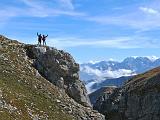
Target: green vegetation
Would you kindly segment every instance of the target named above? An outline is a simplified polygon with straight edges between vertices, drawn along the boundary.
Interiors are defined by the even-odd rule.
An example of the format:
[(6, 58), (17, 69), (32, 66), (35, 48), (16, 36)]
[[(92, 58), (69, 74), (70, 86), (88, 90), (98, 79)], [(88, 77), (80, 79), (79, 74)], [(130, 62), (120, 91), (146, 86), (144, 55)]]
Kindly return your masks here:
[(0, 119), (3, 120), (30, 120), (38, 118), (42, 120), (69, 120), (74, 119), (69, 115), (57, 104), (56, 99), (58, 99), (59, 93), (57, 88), (50, 84), (50, 83), (40, 76), (36, 76), (36, 71), (32, 66), (31, 61), (25, 59), (25, 52), (23, 48), (19, 45), (16, 46), (11, 44), (7, 46), (4, 42), (1, 49), (0, 50)]

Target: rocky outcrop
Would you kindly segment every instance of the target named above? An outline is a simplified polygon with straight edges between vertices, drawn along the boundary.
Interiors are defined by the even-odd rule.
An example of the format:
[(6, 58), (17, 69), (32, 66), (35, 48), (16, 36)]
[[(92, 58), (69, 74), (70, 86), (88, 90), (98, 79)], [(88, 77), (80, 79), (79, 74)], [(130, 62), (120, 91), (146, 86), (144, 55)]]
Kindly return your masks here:
[(105, 115), (107, 120), (160, 120), (160, 68), (157, 68), (143, 74), (141, 74), (128, 81), (122, 88), (116, 89), (114, 90), (112, 94), (105, 94), (105, 93), (100, 97), (99, 97), (97, 101), (94, 105), (94, 108)]
[(40, 74), (52, 83), (60, 88), (65, 90), (66, 93), (76, 101), (81, 104), (85, 106), (91, 106), (90, 103), (85, 86), (84, 85), (79, 79), (79, 63), (78, 65), (70, 54), (65, 52), (61, 50), (58, 50), (54, 48), (48, 47), (39, 47), (31, 45), (26, 45), (25, 47), (27, 51), (27, 55), (31, 58), (34, 59), (34, 67), (38, 70)]
[(98, 98), (101, 98), (101, 96), (103, 96), (102, 99), (103, 99), (103, 97), (107, 96), (113, 93), (114, 89), (118, 88), (115, 86), (106, 86), (104, 87), (103, 87), (97, 90), (96, 91), (89, 94), (89, 97), (92, 105), (96, 105), (95, 104)]
[[(90, 103), (89, 103), (85, 88), (83, 84), (78, 78), (78, 66), (70, 55), (68, 55), (67, 59), (63, 57), (65, 53), (56, 49), (47, 47), (37, 47), (33, 45), (26, 45), (17, 41), (11, 40), (3, 36), (0, 36), (0, 102), (1, 118), (8, 120), (8, 119), (13, 120), (17, 119), (26, 120), (80, 120), (103, 120), (105, 119), (103, 115), (94, 110), (90, 107), (88, 107)], [(56, 59), (57, 62), (53, 61)]]
[(119, 111), (119, 101), (121, 100), (119, 100), (121, 96), (121, 94), (119, 90), (120, 90), (119, 88), (115, 88), (114, 90), (113, 88), (111, 92), (105, 92), (101, 93), (101, 96), (99, 96), (96, 102), (93, 106), (94, 109), (99, 111), (101, 113), (105, 115), (107, 120), (125, 120), (118, 111)]

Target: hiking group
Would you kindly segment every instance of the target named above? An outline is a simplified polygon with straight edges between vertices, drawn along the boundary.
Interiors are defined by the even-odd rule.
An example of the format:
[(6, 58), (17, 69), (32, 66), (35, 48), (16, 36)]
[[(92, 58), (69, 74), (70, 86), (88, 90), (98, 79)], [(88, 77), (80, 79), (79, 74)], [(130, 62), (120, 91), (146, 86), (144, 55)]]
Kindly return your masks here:
[(41, 45), (42, 40), (43, 42), (43, 46), (46, 45), (46, 39), (48, 36), (49, 35), (45, 35), (47, 36), (39, 34), (38, 33), (37, 31), (38, 40), (38, 45), (42, 46)]

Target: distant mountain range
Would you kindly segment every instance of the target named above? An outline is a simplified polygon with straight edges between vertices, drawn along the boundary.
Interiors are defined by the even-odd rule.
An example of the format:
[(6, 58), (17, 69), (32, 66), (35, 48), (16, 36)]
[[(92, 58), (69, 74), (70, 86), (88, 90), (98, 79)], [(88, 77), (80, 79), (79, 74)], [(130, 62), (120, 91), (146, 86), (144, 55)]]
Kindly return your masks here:
[(160, 58), (154, 57), (127, 57), (127, 58), (122, 61), (123, 62), (113, 61), (101, 61), (93, 63), (93, 62), (86, 63), (79, 65), (81, 66), (80, 77), (82, 81), (84, 81), (89, 92), (91, 92), (104, 86), (111, 85), (120, 86), (124, 83), (123, 82), (135, 75), (138, 74), (142, 73), (156, 67), (160, 66)]

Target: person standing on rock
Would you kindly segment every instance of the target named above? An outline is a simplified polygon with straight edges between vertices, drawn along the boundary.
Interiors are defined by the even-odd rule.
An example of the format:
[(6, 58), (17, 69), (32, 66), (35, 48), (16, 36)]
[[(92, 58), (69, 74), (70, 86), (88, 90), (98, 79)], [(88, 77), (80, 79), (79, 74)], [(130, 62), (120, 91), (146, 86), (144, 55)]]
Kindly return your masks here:
[(43, 46), (46, 45), (46, 39), (48, 36), (49, 35), (46, 36), (44, 35), (42, 36)]
[(38, 41), (38, 45), (40, 45), (41, 47), (42, 36), (40, 33), (39, 35), (37, 31)]

